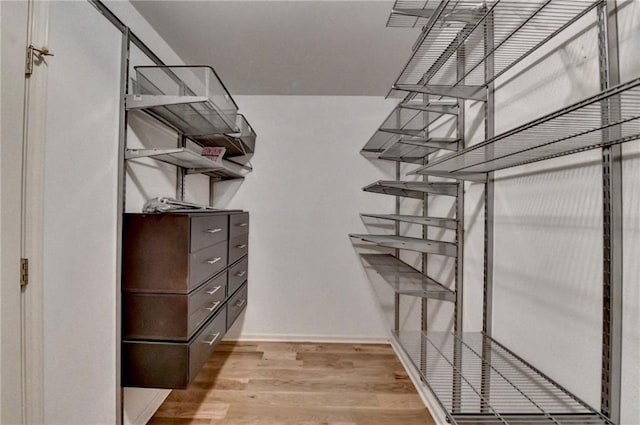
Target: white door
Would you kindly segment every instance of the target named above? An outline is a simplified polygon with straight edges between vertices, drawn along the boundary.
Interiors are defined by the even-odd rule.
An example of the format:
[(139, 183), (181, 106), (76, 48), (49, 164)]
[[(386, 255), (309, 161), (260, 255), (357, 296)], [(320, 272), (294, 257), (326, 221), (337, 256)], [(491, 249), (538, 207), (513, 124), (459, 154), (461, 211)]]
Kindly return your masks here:
[(1, 103), (0, 140), (0, 205), (1, 209), (0, 224), (0, 261), (1, 265), (0, 288), (0, 423), (22, 423), (22, 393), (23, 387), (21, 375), (22, 354), (21, 331), (21, 300), (20, 277), (21, 239), (20, 225), (21, 216), (22, 149), (23, 145), (24, 63), (27, 35), (27, 22), (28, 4), (24, 2), (0, 2), (1, 75), (0, 92)]

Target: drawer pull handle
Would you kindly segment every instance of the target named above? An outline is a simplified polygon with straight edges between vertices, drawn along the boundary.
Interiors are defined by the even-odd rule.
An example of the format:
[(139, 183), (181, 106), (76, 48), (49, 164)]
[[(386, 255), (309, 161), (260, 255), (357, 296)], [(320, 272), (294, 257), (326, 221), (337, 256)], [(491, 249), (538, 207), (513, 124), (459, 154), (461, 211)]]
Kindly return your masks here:
[(244, 277), (242, 276), (246, 275), (246, 271), (243, 271), (236, 273), (236, 276), (239, 277)]
[(239, 308), (243, 306), (244, 306), (245, 302), (246, 304), (246, 299), (244, 299), (237, 301), (234, 305), (234, 306)]
[(203, 343), (208, 344), (210, 346), (217, 340), (220, 335), (220, 332), (217, 333), (210, 336), (214, 337), (209, 341), (203, 341)]
[(208, 233), (212, 233), (210, 234), (216, 233), (222, 231), (222, 228), (213, 228), (211, 229), (207, 229), (206, 232)]
[(223, 258), (219, 257), (218, 257), (205, 261), (209, 264), (214, 264), (221, 260)]
[(220, 303), (220, 301), (216, 301), (214, 304), (209, 307), (206, 307), (206, 311), (207, 310), (211, 312), (215, 310)]
[(221, 287), (220, 285), (218, 286), (217, 286), (211, 290), (206, 292), (208, 293), (207, 294), (211, 295), (217, 292)]
[(240, 227), (244, 227), (248, 226), (248, 223), (244, 222), (246, 223), (241, 223), (237, 225)]
[(241, 249), (243, 249), (247, 247), (247, 244), (240, 244), (242, 245), (237, 245), (236, 248)]

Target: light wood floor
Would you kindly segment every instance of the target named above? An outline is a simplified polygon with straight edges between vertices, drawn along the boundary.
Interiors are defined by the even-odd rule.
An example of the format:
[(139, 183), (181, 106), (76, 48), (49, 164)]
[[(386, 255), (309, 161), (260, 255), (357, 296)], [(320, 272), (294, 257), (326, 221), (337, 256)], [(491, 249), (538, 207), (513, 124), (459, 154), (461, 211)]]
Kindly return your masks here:
[(389, 345), (367, 344), (258, 343), (224, 343), (219, 345), (209, 361), (188, 390), (174, 390), (159, 409), (149, 423), (153, 425), (183, 424), (256, 425), (392, 425), (435, 424), (422, 403), (411, 381)]

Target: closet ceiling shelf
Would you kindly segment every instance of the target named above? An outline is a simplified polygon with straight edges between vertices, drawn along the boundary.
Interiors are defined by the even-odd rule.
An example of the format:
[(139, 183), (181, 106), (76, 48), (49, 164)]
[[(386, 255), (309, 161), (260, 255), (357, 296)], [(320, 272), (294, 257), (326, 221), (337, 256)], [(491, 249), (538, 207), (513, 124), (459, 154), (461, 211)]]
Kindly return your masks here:
[(625, 142), (640, 138), (640, 77), (611, 88), (587, 99), (576, 103), (463, 150), (435, 160), (409, 174), (421, 174), (444, 173), (456, 178), (463, 178), (464, 173), (484, 173), (582, 151)]
[(457, 334), (446, 332), (394, 331), (394, 335), (418, 372), (422, 375), (425, 383), (436, 397), (452, 424), (550, 424), (613, 425), (606, 418), (504, 346), (483, 333), (467, 332)]
[(458, 183), (440, 182), (429, 183), (425, 182), (385, 181), (381, 180), (364, 187), (363, 190), (368, 192), (384, 194), (395, 196), (400, 196), (417, 199), (423, 199), (425, 194), (432, 194), (448, 196), (457, 196)]
[(402, 222), (426, 226), (442, 228), (453, 230), (457, 230), (457, 220), (448, 218), (430, 217), (407, 215), (385, 214), (372, 214), (362, 213), (361, 216), (366, 217), (387, 220)]
[(451, 257), (457, 257), (457, 244), (450, 242), (445, 242), (401, 236), (389, 235), (351, 234), (350, 237), (378, 245), (378, 246), (401, 249), (431, 254), (441, 255)]
[(185, 148), (174, 148), (172, 149), (127, 149), (125, 155), (125, 159), (130, 160), (144, 158), (152, 158), (157, 160), (163, 162), (187, 169), (188, 174), (204, 174), (221, 179), (228, 179), (245, 178), (241, 171), (245, 167), (223, 160), (219, 163), (206, 158), (199, 154)]
[[(414, 46), (414, 51), (395, 84), (444, 84), (457, 85), (463, 81), (470, 85), (486, 85), (506, 72), (573, 23), (596, 8), (600, 1), (570, 0), (492, 0), (480, 2), (473, 0), (428, 0), (424, 1), (406, 0), (397, 0), (387, 23), (389, 27), (423, 27), (423, 32)], [(455, 76), (457, 52), (463, 52), (465, 56), (465, 68), (461, 75)], [(493, 63), (493, 77), (485, 79), (485, 62), (490, 58)], [(493, 40), (485, 40), (485, 27), (492, 28)], [(485, 42), (490, 43), (490, 49), (485, 51)]]
[(431, 299), (436, 299), (451, 302), (455, 302), (456, 296), (454, 292), (393, 256), (389, 254), (361, 254), (360, 256), (364, 263), (365, 269), (371, 269), (377, 273), (395, 292), (399, 294)]

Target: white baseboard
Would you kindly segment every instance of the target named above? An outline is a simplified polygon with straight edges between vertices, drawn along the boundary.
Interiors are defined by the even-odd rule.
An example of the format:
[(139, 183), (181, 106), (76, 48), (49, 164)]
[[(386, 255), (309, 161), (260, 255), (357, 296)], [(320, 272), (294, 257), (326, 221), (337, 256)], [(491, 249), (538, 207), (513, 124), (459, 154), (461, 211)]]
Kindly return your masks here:
[(322, 343), (345, 343), (368, 344), (388, 344), (390, 341), (387, 336), (356, 336), (334, 335), (304, 335), (282, 334), (250, 334), (244, 333), (237, 336), (230, 336), (224, 339), (227, 341), (250, 342), (299, 342)]
[[(151, 390), (156, 393), (142, 406), (129, 406), (133, 409), (127, 409), (126, 402), (125, 403), (124, 425), (146, 425), (151, 418), (171, 392), (171, 390)], [(127, 416), (127, 410), (140, 411), (132, 421)], [(136, 403), (140, 403), (140, 399), (138, 399)]]
[(391, 345), (403, 366), (413, 383), (420, 397), (432, 416), (437, 425), (448, 425), (449, 423), (446, 418), (446, 414), (432, 393), (422, 381), (418, 372), (414, 367), (411, 361), (397, 341), (393, 338), (391, 338)]

